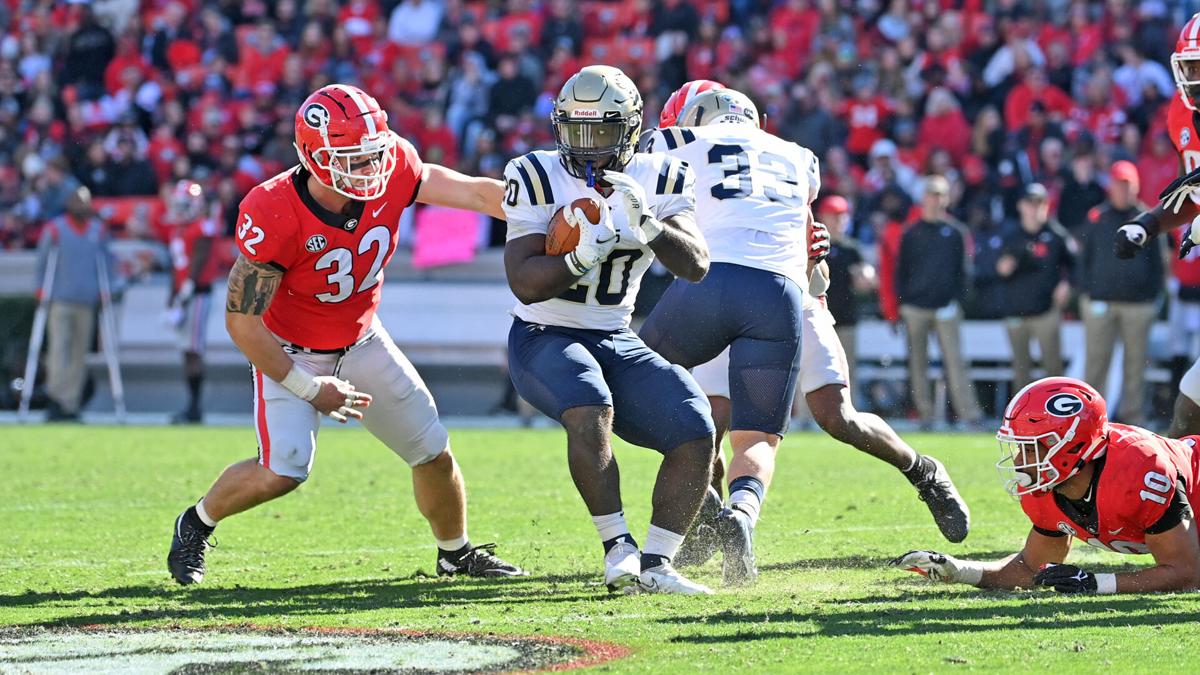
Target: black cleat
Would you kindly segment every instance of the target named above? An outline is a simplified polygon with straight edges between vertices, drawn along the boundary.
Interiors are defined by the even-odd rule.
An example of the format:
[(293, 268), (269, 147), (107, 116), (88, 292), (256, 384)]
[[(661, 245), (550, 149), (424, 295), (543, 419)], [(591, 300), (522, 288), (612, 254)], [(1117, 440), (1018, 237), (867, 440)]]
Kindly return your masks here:
[(710, 489), (706, 494), (696, 517), (684, 540), (672, 561), (673, 565), (678, 568), (701, 565), (708, 561), (717, 551), (719, 543), (716, 527), (716, 518), (723, 506), (721, 498)]
[(523, 576), (527, 574), (524, 570), (497, 557), (492, 554), (496, 546), (494, 542), (469, 548), (457, 561), (452, 561), (446, 553), (439, 550), (437, 562), (437, 576), (449, 576), (466, 575), (476, 577), (510, 577)]
[(749, 516), (740, 510), (728, 507), (721, 510), (716, 519), (716, 530), (719, 536), (723, 552), (723, 580), (726, 586), (750, 585), (758, 578), (753, 547), (753, 527)]
[(198, 527), (188, 522), (186, 510), (176, 519), (172, 544), (167, 560), (170, 573), (179, 584), (187, 585), (202, 582), (205, 572), (205, 554), (208, 549), (218, 546), (214, 537), (210, 542), (212, 530)]
[(970, 516), (968, 507), (961, 497), (943, 464), (932, 457), (925, 456), (933, 466), (932, 470), (927, 472), (926, 477), (914, 483), (920, 499), (926, 503), (942, 535), (951, 543), (959, 543), (968, 536), (970, 525)]

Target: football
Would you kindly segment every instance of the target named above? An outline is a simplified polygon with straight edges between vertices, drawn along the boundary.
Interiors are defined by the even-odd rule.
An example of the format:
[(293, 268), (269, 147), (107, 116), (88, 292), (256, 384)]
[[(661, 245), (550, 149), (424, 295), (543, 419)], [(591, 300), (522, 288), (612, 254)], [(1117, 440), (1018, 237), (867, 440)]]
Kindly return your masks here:
[(578, 244), (580, 235), (577, 229), (568, 224), (564, 216), (564, 208), (581, 209), (589, 220), (594, 223), (599, 222), (601, 215), (601, 205), (597, 199), (590, 197), (584, 197), (574, 200), (568, 207), (563, 207), (555, 212), (549, 224), (546, 237), (545, 250), (547, 255), (564, 255), (574, 250)]

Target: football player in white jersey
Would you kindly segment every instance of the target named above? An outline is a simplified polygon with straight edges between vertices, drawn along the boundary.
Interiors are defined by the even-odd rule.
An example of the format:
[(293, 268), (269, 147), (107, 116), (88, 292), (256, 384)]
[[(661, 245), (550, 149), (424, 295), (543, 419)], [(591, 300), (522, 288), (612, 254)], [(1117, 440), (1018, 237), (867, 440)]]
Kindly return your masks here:
[[(518, 393), (547, 416), (559, 421), (567, 432), (568, 464), (575, 484), (592, 517), (605, 550), (605, 583), (612, 589), (706, 595), (712, 591), (679, 575), (670, 563), (696, 515), (708, 485), (714, 453), (713, 428), (707, 399), (689, 374), (649, 349), (628, 326), (640, 281), (656, 255), (675, 275), (694, 282), (703, 278), (709, 266), (706, 246), (694, 223), (693, 175), (684, 162), (659, 154), (634, 154), (642, 119), (642, 100), (633, 82), (616, 67), (589, 65), (567, 81), (554, 103), (552, 118), (558, 152), (535, 151), (510, 161), (505, 169), (507, 236), (505, 266), (510, 286), (519, 301), (509, 339), (510, 376)], [(609, 446), (612, 432), (634, 444), (660, 451), (664, 456), (654, 490), (651, 524), (640, 551), (623, 517), (618, 468)], [(546, 255), (546, 230), (556, 211), (583, 196), (601, 199), (601, 221), (593, 225), (580, 209), (564, 215), (580, 233), (579, 245), (567, 255)]]
[(818, 305), (809, 289), (811, 206), (820, 189), (818, 161), (811, 151), (761, 130), (754, 102), (740, 92), (724, 89), (705, 92), (691, 100), (678, 115), (677, 127), (663, 127), (643, 139), (644, 149), (664, 151), (687, 162), (697, 174), (697, 221), (710, 247), (712, 268), (703, 283), (671, 286), (640, 331), (647, 343), (673, 363), (693, 368), (717, 358), (717, 364), (698, 371), (698, 380), (717, 380), (723, 385), (705, 393), (730, 399), (730, 405), (713, 408), (731, 416), (717, 425), (729, 429), (734, 454), (728, 468), (729, 504), (723, 508), (717, 490), (709, 491), (691, 543), (680, 562), (694, 562), (712, 553), (701, 539), (716, 533), (724, 548), (725, 583), (746, 583), (756, 578), (752, 533), (773, 473), (776, 451), (786, 429), (797, 384), (803, 385), (806, 393), (829, 386), (816, 400), (823, 419), (841, 440), (852, 439), (876, 455), (907, 450), (907, 455), (892, 462), (929, 482), (943, 506), (965, 519), (965, 509), (939, 463), (919, 457), (876, 416), (855, 415), (845, 392), (845, 358), (826, 310)]

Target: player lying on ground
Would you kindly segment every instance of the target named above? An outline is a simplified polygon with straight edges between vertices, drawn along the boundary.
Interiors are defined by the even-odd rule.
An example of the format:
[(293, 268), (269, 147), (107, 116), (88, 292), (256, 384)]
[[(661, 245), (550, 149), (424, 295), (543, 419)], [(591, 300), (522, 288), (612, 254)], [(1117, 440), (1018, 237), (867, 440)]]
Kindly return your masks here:
[(437, 546), (438, 575), (515, 576), (524, 572), (491, 554), (495, 545), (472, 546), (467, 539), (465, 486), (432, 398), (420, 376), (390, 338), (376, 316), (383, 285), (383, 271), (395, 250), (401, 213), (414, 202), (469, 209), (502, 218), (502, 184), (495, 180), (469, 177), (436, 165), (423, 164), (414, 148), (387, 128), (387, 115), (373, 98), (353, 86), (334, 84), (317, 90), (303, 103), (294, 120), (300, 164), (254, 188), (241, 203), (237, 239), (241, 253), (229, 275), (226, 322), (231, 337), (253, 365), (256, 428), (260, 455), (229, 466), (196, 505), (186, 509), (177, 519), (167, 567), (181, 585), (202, 581), (209, 537), (220, 520), (291, 492), (310, 476), (322, 414), (343, 422), (354, 417), (411, 467), (415, 501), (431, 527)]
[[(1200, 545), (1191, 504), (1200, 498), (1200, 454), (1196, 450), (1197, 438), (1167, 439), (1137, 427), (1108, 423), (1104, 399), (1089, 384), (1071, 378), (1057, 377), (1036, 381), (1019, 392), (1008, 405), (998, 437), (1004, 455), (998, 466), (1012, 477), (1006, 485), (1033, 524), (1022, 551), (995, 563), (961, 560), (934, 551), (910, 551), (890, 563), (940, 581), (1006, 589), (1045, 586), (1064, 593), (1118, 593), (1181, 590), (1200, 588)], [(1155, 566), (1124, 573), (1093, 573), (1064, 562), (1075, 538), (1101, 549), (1124, 554), (1152, 554)]]
[[(698, 225), (708, 241), (713, 264), (709, 274), (700, 284), (673, 283), (640, 330), (649, 345), (673, 363), (696, 368), (694, 375), (711, 399), (720, 439), (731, 428), (732, 459), (728, 469), (729, 504), (723, 505), (717, 487), (709, 491), (688, 543), (679, 556), (680, 565), (704, 562), (721, 540), (726, 584), (742, 583), (754, 580), (753, 530), (773, 474), (776, 452), (786, 430), (797, 385), (807, 394), (816, 418), (831, 434), (897, 466), (916, 484), (949, 539), (960, 542), (968, 533), (969, 516), (943, 467), (935, 460), (918, 456), (879, 417), (857, 413), (849, 401), (845, 358), (830, 315), (815, 299), (825, 288), (810, 289), (807, 270), (814, 246), (827, 253), (829, 233), (820, 226), (811, 229), (822, 238), (810, 240), (811, 204), (819, 191), (818, 163), (812, 152), (760, 129), (757, 108), (743, 93), (706, 83), (687, 83), (670, 98), (660, 129), (643, 137), (643, 147), (684, 159), (697, 173)], [(709, 90), (688, 97), (703, 86)]]
[[(642, 122), (642, 100), (633, 82), (620, 69), (590, 65), (569, 79), (555, 100), (552, 118), (558, 150), (533, 152), (510, 161), (505, 169), (508, 232), (504, 262), (510, 286), (519, 301), (509, 339), (510, 376), (519, 395), (565, 428), (570, 472), (604, 546), (605, 582), (611, 588), (687, 594), (712, 593), (709, 589), (679, 575), (670, 563), (696, 514), (709, 480), (713, 451), (713, 428), (706, 399), (689, 374), (649, 349), (628, 327), (641, 279), (656, 256), (670, 271), (691, 282), (703, 278), (708, 268), (707, 248), (694, 223), (693, 174), (686, 164), (663, 155), (633, 152)], [(623, 514), (618, 468), (609, 443), (612, 434), (664, 454), (653, 494), (651, 524), (641, 552), (630, 533)], [(562, 214), (578, 234), (578, 245), (568, 252), (547, 248), (549, 226), (555, 222), (555, 242), (563, 226), (554, 215), (566, 206)], [(599, 199), (598, 223), (569, 205), (584, 197)]]

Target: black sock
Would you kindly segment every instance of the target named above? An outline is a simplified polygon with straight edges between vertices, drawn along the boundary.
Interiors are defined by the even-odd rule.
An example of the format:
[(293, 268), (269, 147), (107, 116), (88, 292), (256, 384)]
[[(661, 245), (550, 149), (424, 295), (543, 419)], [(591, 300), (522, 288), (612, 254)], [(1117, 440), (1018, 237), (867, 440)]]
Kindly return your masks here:
[(189, 394), (189, 410), (199, 411), (200, 406), (201, 391), (204, 377), (201, 373), (196, 375), (190, 375), (186, 377)]
[(618, 543), (623, 541), (632, 544), (635, 548), (639, 547), (637, 543), (630, 534), (623, 534), (608, 540), (604, 540), (603, 544), (605, 555)]
[(917, 454), (917, 459), (911, 468), (902, 472), (909, 481), (914, 484), (918, 483), (931, 477), (937, 468), (929, 457)]
[(183, 515), (184, 521), (190, 526), (206, 532), (211, 532), (216, 528), (209, 526), (202, 521), (196, 511), (195, 504), (186, 510)]
[(439, 558), (443, 558), (451, 562), (456, 563), (462, 560), (462, 559), (472, 548), (469, 542), (455, 551), (449, 551), (439, 548), (438, 551)]
[(641, 557), (641, 562), (640, 567), (642, 571), (663, 565), (670, 562), (670, 558), (660, 555), (643, 553)]

